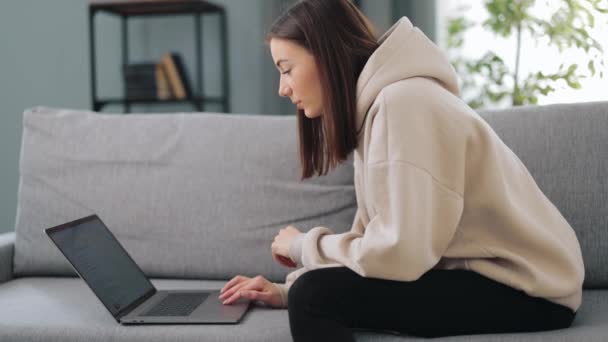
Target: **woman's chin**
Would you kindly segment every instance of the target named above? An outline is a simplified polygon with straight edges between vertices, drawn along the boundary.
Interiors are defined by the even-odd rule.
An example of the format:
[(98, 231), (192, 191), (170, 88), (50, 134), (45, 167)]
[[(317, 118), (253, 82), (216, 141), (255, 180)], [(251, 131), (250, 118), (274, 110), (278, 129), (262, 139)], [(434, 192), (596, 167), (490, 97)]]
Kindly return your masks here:
[(305, 116), (310, 119), (314, 119), (320, 116), (320, 114), (314, 114), (309, 111), (308, 111), (304, 109), (303, 111)]

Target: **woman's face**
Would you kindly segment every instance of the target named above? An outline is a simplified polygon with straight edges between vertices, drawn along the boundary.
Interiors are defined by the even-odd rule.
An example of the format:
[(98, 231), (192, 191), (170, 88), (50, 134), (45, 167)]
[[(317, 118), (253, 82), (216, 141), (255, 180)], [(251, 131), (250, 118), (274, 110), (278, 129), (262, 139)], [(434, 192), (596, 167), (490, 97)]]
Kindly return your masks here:
[(280, 73), (279, 95), (285, 97), (289, 97), (292, 102), (296, 104), (297, 108), (303, 110), (306, 116), (312, 119), (320, 116), (323, 110), (321, 86), (317, 66), (313, 55), (305, 48), (289, 40), (277, 38), (272, 38), (270, 42), (270, 49), (273, 60)]

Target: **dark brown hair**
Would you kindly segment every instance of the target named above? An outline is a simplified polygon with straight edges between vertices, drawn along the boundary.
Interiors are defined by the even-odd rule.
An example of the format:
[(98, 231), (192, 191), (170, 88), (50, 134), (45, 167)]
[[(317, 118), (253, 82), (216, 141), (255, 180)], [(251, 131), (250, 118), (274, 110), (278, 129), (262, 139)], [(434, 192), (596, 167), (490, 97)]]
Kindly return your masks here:
[(350, 0), (300, 0), (284, 12), (273, 24), (266, 38), (268, 44), (273, 37), (290, 40), (307, 49), (314, 57), (317, 65), (322, 88), (324, 111), (322, 116), (312, 119), (306, 117), (303, 110), (297, 110), (300, 147), (300, 157), (302, 169), (302, 180), (310, 177), (316, 172), (319, 176), (326, 175), (328, 171), (347, 159), (350, 154), (357, 146), (356, 107), (356, 85), (358, 77), (369, 58), (378, 47), (378, 43), (371, 25), (369, 21)]

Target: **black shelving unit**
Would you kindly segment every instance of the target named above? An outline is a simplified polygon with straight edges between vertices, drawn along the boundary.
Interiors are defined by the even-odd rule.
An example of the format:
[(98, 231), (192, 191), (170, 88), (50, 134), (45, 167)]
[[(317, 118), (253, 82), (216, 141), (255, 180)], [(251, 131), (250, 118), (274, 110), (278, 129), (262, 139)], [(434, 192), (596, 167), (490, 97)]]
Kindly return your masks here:
[[(96, 1), (89, 3), (89, 47), (90, 53), (91, 91), (92, 109), (97, 112), (107, 105), (114, 104), (123, 105), (125, 113), (129, 113), (132, 104), (177, 103), (191, 103), (197, 111), (203, 111), (205, 104), (212, 103), (221, 104), (224, 112), (230, 112), (229, 96), (228, 51), (226, 13), (224, 7), (201, 0), (140, 0), (126, 1)], [(95, 14), (103, 12), (109, 13), (121, 17), (122, 64), (127, 65), (129, 61), (128, 19), (132, 17), (177, 16), (194, 16), (194, 39), (196, 67), (195, 73), (196, 79), (196, 89), (193, 97), (182, 100), (174, 99), (163, 100), (155, 99), (129, 99), (126, 95), (126, 85), (124, 85), (123, 97), (117, 98), (99, 98), (97, 94), (97, 77), (95, 39)], [(202, 14), (215, 14), (219, 16), (220, 22), (220, 35), (222, 70), (222, 96), (216, 97), (208, 97), (204, 95), (202, 72), (201, 18)]]

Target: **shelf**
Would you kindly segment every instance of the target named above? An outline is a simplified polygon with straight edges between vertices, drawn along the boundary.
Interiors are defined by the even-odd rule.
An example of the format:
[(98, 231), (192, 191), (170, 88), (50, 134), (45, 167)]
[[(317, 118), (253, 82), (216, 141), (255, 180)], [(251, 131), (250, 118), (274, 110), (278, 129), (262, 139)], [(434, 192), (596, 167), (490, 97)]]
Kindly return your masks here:
[(94, 1), (90, 2), (89, 7), (92, 12), (100, 11), (122, 16), (141, 16), (187, 14), (194, 14), (222, 12), (223, 8), (203, 0), (140, 0), (126, 1)]
[(174, 103), (209, 103), (224, 104), (225, 99), (221, 97), (199, 97), (195, 97), (187, 99), (170, 99), (164, 100), (148, 98), (135, 98), (131, 99), (121, 98), (114, 98), (98, 99), (95, 104), (100, 108), (107, 105), (116, 104), (140, 104), (163, 103), (169, 104)]
[[(226, 12), (223, 7), (204, 0), (136, 0), (124, 1), (109, 0), (99, 1), (95, 0), (89, 2), (88, 10), (90, 71), (91, 97), (92, 109), (97, 112), (107, 105), (114, 104), (124, 105), (125, 112), (128, 113), (132, 104), (188, 103), (193, 105), (197, 111), (203, 111), (206, 103), (221, 104), (223, 112), (230, 113), (230, 100), (229, 72), (227, 62), (229, 61)], [(155, 98), (127, 99), (127, 89), (123, 79), (123, 96), (119, 98), (97, 98), (97, 81), (95, 17), (99, 12), (106, 12), (120, 16), (122, 55), (122, 65), (128, 65), (130, 60), (129, 55), (129, 18), (133, 16), (156, 16), (186, 14), (191, 14), (194, 18), (195, 71), (194, 84), (192, 84), (193, 98), (160, 100)], [(202, 73), (202, 17), (208, 13), (216, 14), (219, 18), (219, 24), (222, 82), (222, 97), (205, 97)]]

